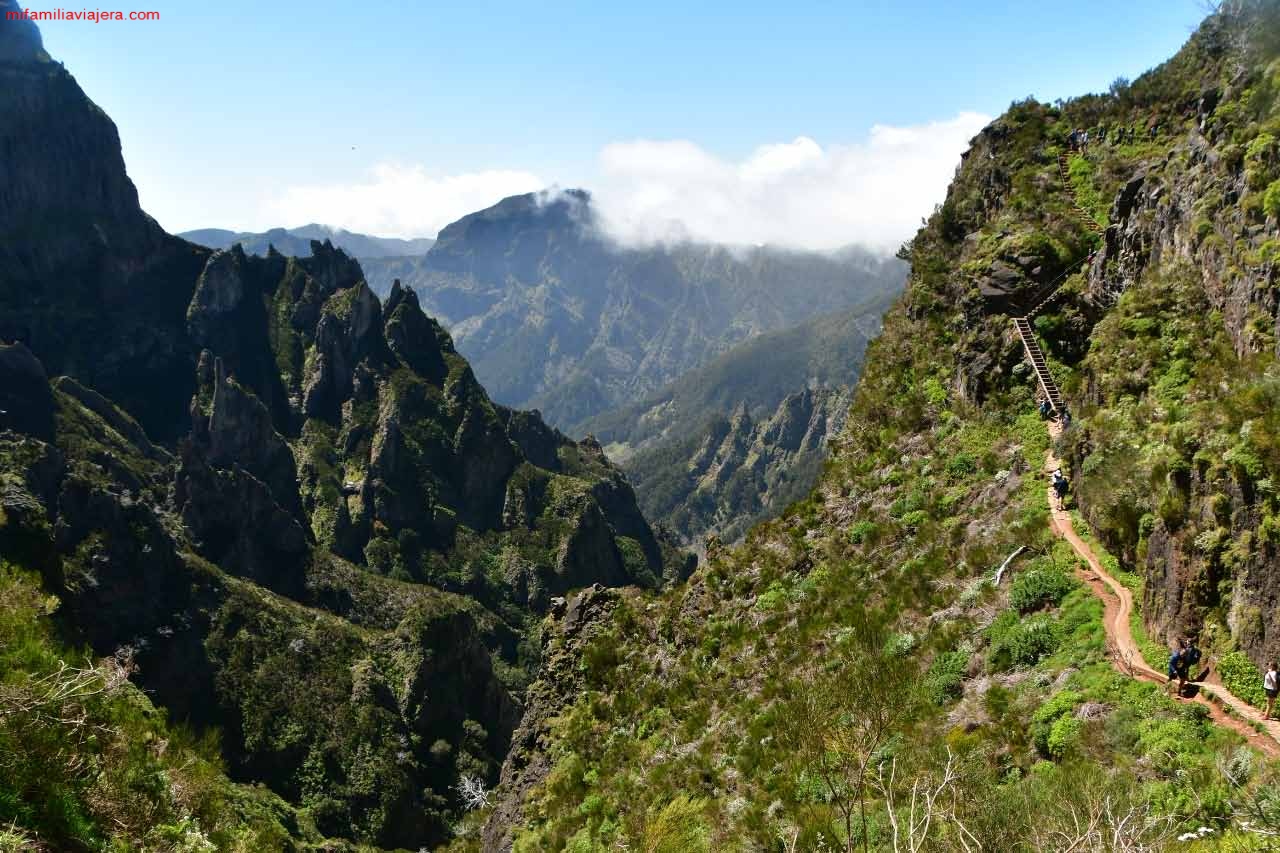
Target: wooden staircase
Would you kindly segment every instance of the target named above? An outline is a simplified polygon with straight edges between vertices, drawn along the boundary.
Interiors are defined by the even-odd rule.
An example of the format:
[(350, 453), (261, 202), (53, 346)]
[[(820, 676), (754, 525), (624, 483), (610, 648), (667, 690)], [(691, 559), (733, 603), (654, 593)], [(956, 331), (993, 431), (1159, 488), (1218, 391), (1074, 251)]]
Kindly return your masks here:
[(1055, 412), (1061, 413), (1065, 408), (1061, 393), (1048, 369), (1046, 358), (1035, 336), (1029, 317), (1014, 317), (1015, 326), (1022, 341), (1026, 355), (1031, 363), (1043, 392)]
[[(1046, 358), (1035, 336), (1031, 320), (1061, 293), (1062, 276), (1060, 278), (1032, 297), (1031, 306), (1025, 315), (1013, 318), (1019, 336), (1023, 344), (1026, 356), (1031, 363), (1044, 396), (1054, 411), (1060, 414), (1066, 410), (1061, 393), (1048, 368)], [(1070, 181), (1069, 164), (1070, 153), (1065, 151), (1059, 154), (1058, 163), (1062, 185), (1070, 200), (1078, 219), (1094, 234), (1103, 235), (1107, 232), (1078, 201)], [(1094, 258), (1092, 253), (1086, 263)]]

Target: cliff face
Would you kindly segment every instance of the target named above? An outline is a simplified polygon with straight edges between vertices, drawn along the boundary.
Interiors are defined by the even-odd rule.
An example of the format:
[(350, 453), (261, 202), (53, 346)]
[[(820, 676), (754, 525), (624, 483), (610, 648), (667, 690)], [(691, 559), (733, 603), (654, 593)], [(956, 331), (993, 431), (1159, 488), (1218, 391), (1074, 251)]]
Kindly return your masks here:
[(240, 780), (267, 784), (325, 834), (384, 847), (416, 848), (443, 840), (460, 813), (459, 777), (494, 782), (538, 656), (525, 638), (554, 596), (592, 583), (657, 587), (685, 572), (684, 558), (654, 537), (626, 480), (593, 442), (574, 443), (532, 414), (494, 406), (445, 331), (422, 311), (414, 292), (394, 285), (384, 303), (367, 287), (359, 264), (328, 243), (312, 243), (309, 258), (208, 251), (169, 236), (141, 211), (124, 167), (115, 128), (63, 69), (29, 50), (31, 32), (4, 25), (0, 42), (0, 149), (18, 154), (0, 163), (0, 555), (15, 566), (41, 571), (47, 590), (60, 598), (64, 631), (101, 655), (123, 655), (138, 665), (134, 677), (174, 718), (219, 729), (229, 772)]
[[(154, 435), (171, 440), (182, 430), (181, 411), (191, 393), (191, 348), (182, 331), (183, 313), (206, 252), (167, 235), (139, 208), (136, 190), (126, 175), (115, 125), (84, 94), (62, 66), (27, 53), (0, 59), (0, 148), (8, 153), (0, 164), (0, 340), (24, 340), (53, 373), (73, 373), (134, 412)], [(6, 44), (31, 43), (25, 32), (38, 32), (30, 22), (2, 22), (0, 36)]]
[(827, 456), (827, 442), (841, 431), (852, 399), (852, 390), (840, 388), (807, 389), (784, 398), (775, 410), (754, 419), (744, 402), (728, 418), (716, 417), (694, 434), (659, 444), (628, 459), (626, 465), (647, 516), (663, 524), (689, 543), (700, 544), (710, 535), (733, 543), (760, 520), (777, 514), (810, 491)]
[[(1275, 141), (1275, 75), (1265, 63), (1274, 22), (1263, 4), (1252, 12), (1247, 38), (1221, 20), (1207, 24), (1181, 53), (1158, 70), (1160, 105), (1145, 117), (1143, 156), (1137, 162), (1106, 144), (1089, 154), (1099, 220), (1107, 223), (1106, 235), (1081, 287), (1084, 317), (1099, 319), (1091, 331), (1091, 353), (1082, 361), (1081, 403), (1088, 420), (1072, 444), (1085, 514), (1145, 580), (1144, 621), (1161, 638), (1206, 636), (1225, 652), (1236, 646), (1260, 667), (1280, 653), (1275, 605), (1280, 599), (1280, 548), (1272, 483), (1278, 468), (1274, 368), (1280, 334), (1276, 261), (1280, 152)], [(1091, 121), (1114, 121), (1115, 103), (1081, 103)], [(1122, 490), (1116, 482), (1125, 476), (1143, 485)], [(1139, 93), (1120, 91), (1119, 104)]]

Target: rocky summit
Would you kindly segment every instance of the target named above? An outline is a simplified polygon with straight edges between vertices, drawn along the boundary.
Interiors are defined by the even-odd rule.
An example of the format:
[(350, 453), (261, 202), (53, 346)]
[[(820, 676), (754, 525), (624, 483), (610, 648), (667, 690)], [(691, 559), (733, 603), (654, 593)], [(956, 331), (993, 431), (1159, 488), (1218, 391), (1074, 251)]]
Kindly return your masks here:
[[(494, 405), (444, 330), (398, 282), (382, 300), (366, 285), (360, 264), (328, 242), (312, 242), (307, 258), (208, 250), (168, 235), (143, 212), (124, 168), (116, 129), (61, 66), (17, 45), (40, 45), (33, 26), (5, 24), (0, 149), (23, 153), (0, 164), (0, 562), (7, 597), (36, 582), (57, 599), (57, 641), (81, 645), (131, 677), (85, 711), (113, 731), (161, 731), (152, 702), (174, 720), (221, 739), (189, 765), (267, 787), (254, 794), (223, 778), (221, 795), (258, 815), (246, 838), (321, 839), (412, 849), (446, 840), (462, 806), (459, 779), (493, 783), (520, 718), (526, 685), (538, 668), (537, 625), (560, 595), (595, 584), (656, 589), (685, 575), (689, 560), (654, 535), (624, 477), (593, 442), (573, 442), (532, 414)], [(123, 792), (67, 787), (6, 764), (0, 811), (10, 821), (12, 797), (50, 809), (59, 797), (106, 798), (80, 817), (48, 818), (49, 842), (59, 849), (93, 847), (90, 816), (124, 809)], [(191, 804), (167, 793), (155, 805), (180, 822)], [(176, 745), (172, 768), (159, 752), (150, 758), (187, 785)], [(119, 720), (129, 702), (148, 722)], [(230, 805), (224, 823), (249, 819)], [(14, 733), (0, 723), (3, 753)]]
[(591, 418), (644, 401), (690, 371), (701, 368), (738, 345), (765, 333), (794, 327), (818, 316), (860, 306), (867, 321), (874, 324), (885, 304), (901, 288), (903, 268), (899, 260), (852, 248), (830, 254), (765, 247), (734, 248), (688, 242), (669, 245), (623, 246), (608, 235), (590, 194), (581, 190), (514, 196), (445, 227), (426, 256), (409, 260), (375, 260), (368, 263), (370, 283), (381, 292), (397, 277), (416, 288), (426, 309), (452, 330), (458, 345), (497, 400), (510, 405), (536, 407), (553, 424), (574, 435), (585, 433)]

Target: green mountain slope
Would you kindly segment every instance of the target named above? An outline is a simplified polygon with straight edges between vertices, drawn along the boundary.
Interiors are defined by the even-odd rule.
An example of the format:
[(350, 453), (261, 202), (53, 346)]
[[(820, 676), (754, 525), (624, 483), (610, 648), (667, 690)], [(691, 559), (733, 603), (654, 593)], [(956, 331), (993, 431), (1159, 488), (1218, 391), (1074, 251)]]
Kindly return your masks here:
[(634, 485), (645, 515), (698, 548), (710, 534), (732, 543), (764, 517), (773, 517), (813, 489), (827, 454), (827, 439), (841, 430), (868, 343), (878, 333), (882, 315), (894, 298), (887, 293), (873, 301), (742, 342), (703, 368), (692, 370), (648, 400), (591, 418), (582, 428), (603, 442), (610, 459), (619, 461)]
[[(1280, 233), (1267, 193), (1280, 178), (1275, 151), (1280, 8), (1261, 2), (1229, 4), (1209, 18), (1174, 59), (1112, 93), (1059, 103), (1018, 102), (974, 140), (943, 204), (911, 243), (909, 288), (874, 342), (832, 464), (811, 496), (781, 518), (754, 529), (741, 548), (717, 550), (684, 587), (655, 596), (597, 591), (570, 602), (571, 617), (545, 629), (543, 679), (535, 684), (483, 836), (483, 849), (957, 849), (1265, 849), (1277, 828), (1276, 766), (1193, 705), (1131, 678), (1107, 650), (1099, 602), (1078, 572), (1080, 560), (1050, 532), (1044, 465), (1050, 437), (1035, 411), (1035, 386), (1012, 321), (1061, 284), (1034, 324), (1075, 418), (1062, 440), (1075, 505), (1108, 549), (1118, 575), (1144, 592), (1136, 626), (1160, 669), (1163, 642), (1192, 633), (1232, 689), (1257, 691), (1259, 665), (1277, 655), (1272, 586), (1276, 577), (1274, 400), (1277, 312), (1270, 247)], [(1094, 145), (1058, 165), (1074, 128), (1090, 128)]]
[(828, 440), (841, 432), (853, 393), (849, 388), (806, 389), (784, 399), (774, 411), (755, 421), (743, 403), (730, 417), (715, 416), (701, 429), (660, 443), (629, 458), (624, 467), (636, 489), (643, 513), (694, 546), (702, 546), (709, 537), (733, 543), (760, 520), (779, 514), (788, 505), (806, 496), (815, 484), (827, 455)]
[(868, 342), (879, 334), (881, 317), (898, 295), (887, 292), (866, 303), (836, 313), (820, 316), (790, 328), (766, 333), (738, 345), (706, 365), (681, 377), (647, 400), (596, 416), (583, 424), (583, 430), (595, 436), (608, 450), (612, 457), (621, 461), (666, 439), (687, 436), (699, 430), (709, 415), (727, 416), (744, 403), (754, 417), (772, 412), (784, 399), (806, 387), (851, 387), (856, 383)]
[(414, 261), (380, 261), (367, 264), (371, 287), (382, 293), (396, 277), (419, 292), (424, 308), (448, 328), (494, 398), (508, 405), (538, 408), (549, 422), (572, 434), (582, 434), (581, 425), (600, 413), (637, 402), (658, 392), (663, 386), (755, 335), (796, 325), (812, 317), (859, 305), (898, 291), (903, 271), (900, 262), (853, 249), (831, 254), (794, 252), (766, 247), (737, 250), (697, 244), (635, 248), (620, 247), (602, 234), (588, 193), (573, 192), (512, 197), (444, 228), (428, 255)]
[(689, 372), (646, 401), (600, 415), (582, 426), (605, 445), (606, 452), (628, 472), (646, 516), (699, 548), (709, 534), (733, 542), (760, 519), (775, 515), (811, 491), (826, 457), (827, 440), (842, 428), (868, 341), (879, 332), (880, 318), (894, 297), (886, 294), (868, 303), (748, 340), (701, 368)]
[[(572, 442), (535, 415), (494, 405), (442, 328), (423, 313), (413, 292), (394, 286), (384, 302), (372, 295), (358, 263), (329, 243), (312, 242), (308, 258), (210, 251), (166, 234), (139, 208), (113, 126), (62, 66), (30, 50), (0, 60), (0, 149), (25, 152), (21, 163), (1, 163), (0, 242), (0, 584), (6, 593), (0, 624), (0, 832), (54, 849), (284, 849), (419, 848), (447, 840), (466, 806), (461, 784), (494, 782), (539, 659), (533, 634), (540, 619), (568, 590), (595, 585), (657, 587), (685, 572), (685, 560), (653, 535), (625, 479), (594, 442)], [(13, 32), (0, 15), (0, 44), (14, 44)]]

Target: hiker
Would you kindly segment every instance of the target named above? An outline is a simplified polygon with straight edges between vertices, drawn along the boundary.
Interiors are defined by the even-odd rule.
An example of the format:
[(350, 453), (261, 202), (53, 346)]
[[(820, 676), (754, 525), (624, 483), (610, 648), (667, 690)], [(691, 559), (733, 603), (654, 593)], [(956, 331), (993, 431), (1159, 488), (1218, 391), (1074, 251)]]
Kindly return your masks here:
[(1069, 488), (1069, 484), (1059, 468), (1053, 472), (1052, 479), (1052, 485), (1057, 501), (1057, 509), (1061, 511), (1065, 509), (1065, 497)]
[(1079, 131), (1073, 128), (1068, 137), (1068, 144), (1069, 150), (1075, 150), (1078, 146), (1078, 137)]
[(1193, 682), (1197, 680), (1197, 673), (1195, 669), (1201, 659), (1201, 653), (1194, 639), (1188, 639), (1185, 652), (1182, 656), (1182, 681), (1185, 682), (1189, 681)]
[(1048, 398), (1043, 398), (1039, 406), (1039, 413), (1042, 420), (1046, 420), (1051, 418), (1052, 408)]
[(1265, 673), (1263, 681), (1264, 692), (1267, 700), (1265, 718), (1267, 721), (1273, 719), (1273, 710), (1277, 695), (1280, 690), (1280, 673), (1278, 671), (1277, 663), (1273, 661), (1269, 665), (1269, 670)]
[(1167, 677), (1166, 688), (1176, 677), (1179, 681), (1177, 692), (1177, 696), (1181, 699), (1182, 691), (1182, 682), (1181, 678), (1182, 666), (1181, 660), (1184, 649), (1182, 640), (1178, 639), (1175, 646), (1172, 650), (1167, 669)]

